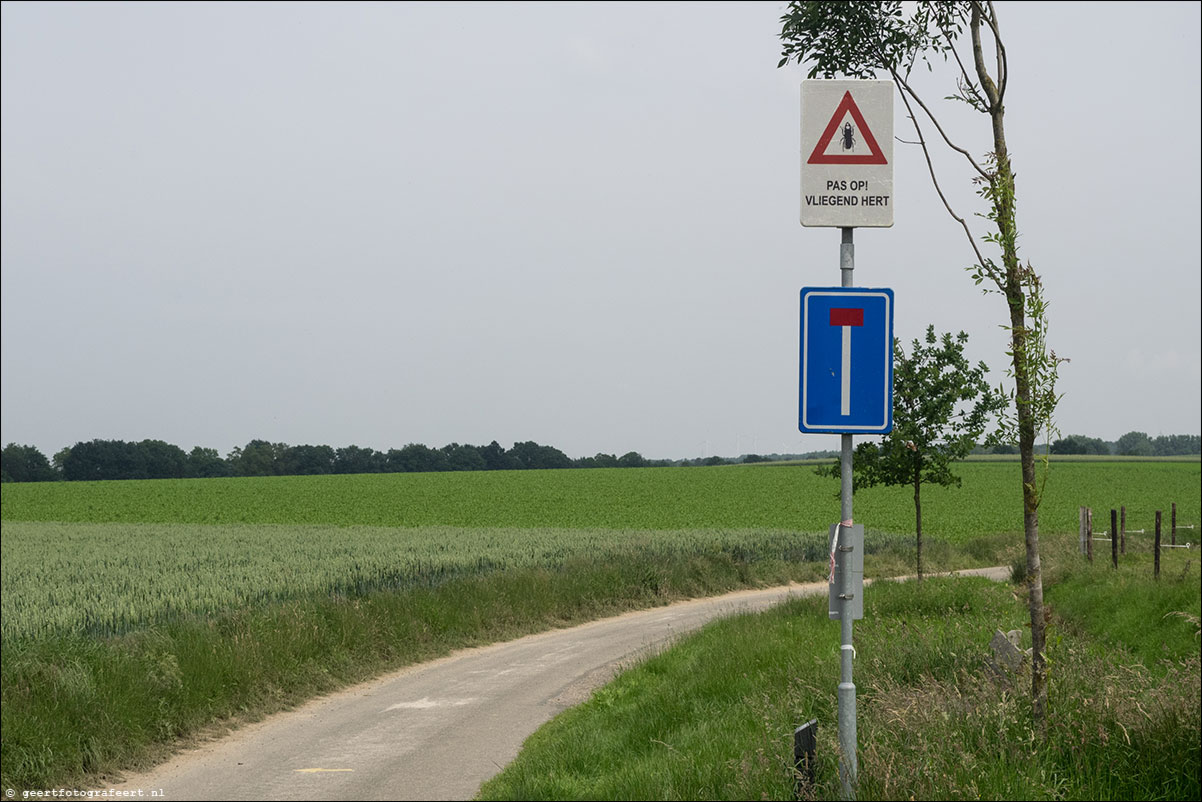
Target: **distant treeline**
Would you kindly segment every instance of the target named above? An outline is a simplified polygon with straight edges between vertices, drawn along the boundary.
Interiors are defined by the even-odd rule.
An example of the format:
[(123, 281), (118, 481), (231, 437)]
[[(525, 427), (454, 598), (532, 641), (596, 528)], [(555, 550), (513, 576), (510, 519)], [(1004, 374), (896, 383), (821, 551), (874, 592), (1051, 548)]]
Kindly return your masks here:
[(1202, 435), (1163, 435), (1153, 438), (1143, 432), (1133, 431), (1125, 434), (1116, 441), (1110, 442), (1081, 435), (1070, 435), (1053, 442), (1050, 449), (1052, 454), (1072, 455), (1076, 454), (1095, 455), (1148, 456), (1176, 456), (1193, 455), (1202, 453)]
[[(602, 453), (573, 460), (557, 448), (530, 441), (515, 443), (507, 450), (494, 440), (487, 447), (454, 443), (436, 449), (417, 443), (384, 452), (352, 445), (338, 449), (325, 445), (291, 445), (256, 439), (222, 457), (217, 450), (198, 446), (189, 451), (160, 440), (126, 441), (97, 439), (62, 449), (50, 460), (35, 447), (9, 444), (0, 453), (0, 473), (4, 482), (188, 478), (536, 469), (654, 467), (769, 462), (803, 458), (838, 457), (838, 452), (830, 451), (801, 454), (744, 455), (733, 459), (714, 456), (692, 460), (650, 460), (633, 451), (620, 456)], [(1073, 434), (1051, 444), (1052, 454), (1081, 454), (1149, 456), (1192, 455), (1202, 453), (1202, 438), (1198, 435), (1173, 435), (1151, 438), (1144, 432), (1130, 432), (1113, 443)], [(1017, 447), (998, 446), (992, 453), (1017, 453)]]
[(418, 443), (382, 452), (353, 445), (337, 449), (327, 445), (291, 445), (256, 439), (222, 457), (215, 449), (196, 447), (189, 452), (161, 440), (126, 441), (97, 439), (65, 448), (49, 460), (36, 447), (8, 444), (0, 454), (3, 482), (189, 478), (537, 469), (654, 467), (674, 465), (712, 465), (739, 462), (769, 461), (769, 457), (751, 455), (735, 460), (713, 457), (691, 461), (650, 460), (633, 451), (620, 456), (602, 453), (573, 460), (557, 448), (530, 441), (514, 443), (508, 450), (494, 441), (485, 446), (452, 443), (436, 449)]

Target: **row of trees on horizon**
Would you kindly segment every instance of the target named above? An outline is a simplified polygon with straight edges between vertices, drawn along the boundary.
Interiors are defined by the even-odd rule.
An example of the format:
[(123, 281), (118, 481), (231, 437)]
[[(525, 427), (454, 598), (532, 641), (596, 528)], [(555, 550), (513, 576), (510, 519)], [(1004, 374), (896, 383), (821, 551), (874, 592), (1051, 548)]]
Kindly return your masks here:
[(1143, 432), (1133, 431), (1125, 434), (1116, 441), (1110, 442), (1081, 435), (1071, 435), (1053, 442), (1050, 449), (1052, 454), (1147, 456), (1180, 456), (1202, 454), (1202, 438), (1198, 435), (1161, 435), (1154, 438)]
[[(808, 456), (837, 456), (837, 452), (815, 452), (805, 455), (745, 455), (730, 459), (715, 456), (693, 460), (649, 460), (633, 450), (621, 456), (602, 453), (573, 460), (557, 448), (528, 441), (515, 443), (507, 450), (494, 441), (485, 446), (452, 443), (437, 449), (414, 443), (385, 452), (353, 445), (338, 449), (325, 445), (291, 445), (256, 439), (222, 457), (217, 450), (198, 446), (189, 451), (160, 440), (126, 441), (97, 439), (62, 449), (50, 461), (37, 447), (10, 443), (0, 453), (0, 473), (3, 482), (61, 481), (383, 473), (538, 469), (654, 467), (764, 462)], [(1202, 438), (1198, 435), (1172, 435), (1152, 437), (1145, 433), (1132, 431), (1113, 442), (1073, 434), (1051, 443), (1052, 454), (1151, 456), (1193, 455), (1202, 453)], [(992, 453), (1017, 453), (1016, 447), (1003, 445), (992, 449)]]
[(222, 457), (217, 450), (198, 446), (189, 451), (160, 440), (126, 441), (100, 439), (78, 443), (55, 454), (51, 462), (36, 447), (8, 444), (0, 454), (3, 482), (187, 478), (496, 470), (614, 467), (647, 467), (679, 463), (649, 460), (633, 450), (621, 456), (600, 453), (595, 456), (573, 460), (556, 448), (531, 441), (519, 442), (506, 450), (494, 440), (487, 447), (454, 443), (436, 449), (415, 442), (398, 449), (379, 451), (354, 445), (336, 449), (327, 445), (291, 445), (256, 439)]

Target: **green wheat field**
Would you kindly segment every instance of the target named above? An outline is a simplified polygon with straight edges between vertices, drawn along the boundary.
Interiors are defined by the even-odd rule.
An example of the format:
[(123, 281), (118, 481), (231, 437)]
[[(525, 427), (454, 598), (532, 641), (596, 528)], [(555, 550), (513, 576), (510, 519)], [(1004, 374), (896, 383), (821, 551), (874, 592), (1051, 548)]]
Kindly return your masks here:
[[(200, 614), (320, 591), (351, 596), (375, 590), (437, 584), (453, 577), (531, 566), (556, 567), (573, 556), (647, 548), (667, 555), (729, 550), (779, 559), (820, 560), (824, 533), (838, 514), (837, 481), (820, 477), (807, 465), (575, 470), (6, 484), (2, 496), (3, 640), (69, 633), (112, 634), (181, 614)], [(1126, 506), (1128, 528), (1152, 531), (1156, 509), (1162, 510), (1167, 543), (1170, 507), (1175, 502), (1182, 525), (1199, 519), (1199, 462), (1099, 462), (1053, 463), (1040, 516), (1041, 532), (1076, 532), (1079, 506), (1093, 506), (1097, 531), (1109, 526), (1109, 508)], [(978, 536), (1021, 532), (1021, 494), (1014, 462), (963, 463), (961, 488), (928, 487), (923, 490), (924, 536), (959, 544)], [(908, 488), (873, 488), (856, 494), (856, 517), (877, 540), (914, 533), (912, 494)]]

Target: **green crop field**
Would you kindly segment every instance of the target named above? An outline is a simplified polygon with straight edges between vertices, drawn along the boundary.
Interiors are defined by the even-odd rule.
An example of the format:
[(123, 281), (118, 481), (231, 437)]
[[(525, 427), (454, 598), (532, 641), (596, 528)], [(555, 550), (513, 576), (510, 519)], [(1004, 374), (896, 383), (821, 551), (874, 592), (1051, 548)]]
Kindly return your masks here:
[[(811, 465), (526, 471), (12, 484), (4, 486), (0, 514), (1, 520), (112, 523), (263, 524), (407, 527), (435, 526), (639, 530), (774, 529), (822, 533), (838, 516), (837, 481), (815, 476)], [(1053, 462), (1040, 515), (1043, 532), (1076, 532), (1079, 505), (1101, 510), (1126, 505), (1131, 528), (1150, 528), (1155, 511), (1176, 502), (1182, 521), (1198, 523), (1200, 462), (1144, 461)], [(985, 461), (958, 465), (962, 488), (924, 487), (924, 531), (955, 542), (985, 534), (1021, 531), (1021, 489), (1017, 463)], [(874, 531), (913, 533), (912, 492), (907, 488), (873, 488), (856, 493), (856, 519)]]
[[(709, 468), (418, 474), (34, 484), (6, 485), (2, 497), (3, 638), (122, 632), (181, 613), (196, 614), (322, 592), (353, 596), (376, 590), (436, 584), (449, 578), (520, 567), (556, 567), (572, 556), (642, 550), (661, 556), (730, 552), (761, 558), (808, 561), (822, 560), (823, 534), (837, 511), (834, 480), (816, 476), (812, 466), (731, 466)], [(1098, 530), (1107, 527), (1109, 506), (1127, 505), (1129, 529), (1151, 529), (1154, 512), (1176, 502), (1182, 524), (1198, 520), (1198, 462), (1068, 462), (1055, 465), (1041, 517), (1043, 532), (1075, 531), (1078, 505), (1094, 506)], [(927, 538), (962, 543), (977, 536), (1018, 531), (1017, 466), (1013, 463), (978, 462), (961, 465), (964, 487), (924, 489), (924, 527)], [(913, 533), (913, 503), (908, 488), (873, 488), (856, 495), (856, 516), (871, 532), (870, 548)]]
[(314, 525), (95, 524), (7, 522), (1, 544), (3, 581), (3, 639), (69, 634), (109, 635), (168, 620), (178, 614), (200, 614), (297, 598), (318, 592), (353, 598), (375, 591), (434, 586), (454, 578), (521, 568), (558, 568), (567, 560), (584, 555), (645, 554), (656, 558), (729, 552), (790, 561), (817, 561), (824, 558), (824, 538), (779, 531), (706, 530), (672, 531), (527, 529), (436, 527), (402, 528)]

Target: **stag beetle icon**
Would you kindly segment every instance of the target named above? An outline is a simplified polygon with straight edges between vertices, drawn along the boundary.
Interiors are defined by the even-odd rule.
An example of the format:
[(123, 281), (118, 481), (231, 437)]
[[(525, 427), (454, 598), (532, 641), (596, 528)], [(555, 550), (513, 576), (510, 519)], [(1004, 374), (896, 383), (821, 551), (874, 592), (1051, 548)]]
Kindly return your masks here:
[(850, 122), (846, 122), (843, 126), (841, 134), (842, 150), (853, 150), (856, 144), (855, 130)]

